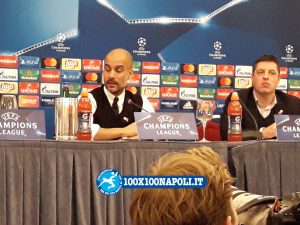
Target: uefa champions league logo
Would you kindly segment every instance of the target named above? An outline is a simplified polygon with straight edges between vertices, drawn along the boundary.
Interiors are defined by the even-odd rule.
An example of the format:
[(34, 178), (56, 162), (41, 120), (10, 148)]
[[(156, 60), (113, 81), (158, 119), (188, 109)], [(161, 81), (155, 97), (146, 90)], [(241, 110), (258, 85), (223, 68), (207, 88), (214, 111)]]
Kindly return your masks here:
[(286, 62), (291, 62), (291, 63), (295, 61), (297, 61), (297, 57), (293, 56), (292, 52), (293, 54), (295, 50), (295, 49), (293, 45), (289, 44), (287, 44), (286, 46), (285, 44), (285, 49), (286, 55), (281, 57), (282, 60)]
[(294, 50), (292, 45), (286, 45), (286, 51), (288, 54), (292, 54)]
[(140, 47), (144, 47), (147, 43), (146, 39), (142, 37), (138, 38), (137, 42)]
[(56, 40), (61, 43), (65, 41), (66, 37), (66, 35), (62, 33), (59, 33), (58, 35), (57, 33)]
[(222, 43), (218, 41), (214, 42), (214, 48), (216, 51), (220, 51), (222, 48)]
[(131, 51), (138, 56), (146, 56), (151, 53), (151, 51), (147, 50), (146, 50), (145, 46), (147, 45), (147, 41), (146, 38), (142, 37), (139, 37), (137, 40), (138, 49), (136, 50)]
[(121, 188), (122, 184), (122, 179), (120, 173), (115, 169), (104, 169), (98, 176), (96, 182), (99, 191), (106, 195), (113, 195), (119, 192)]

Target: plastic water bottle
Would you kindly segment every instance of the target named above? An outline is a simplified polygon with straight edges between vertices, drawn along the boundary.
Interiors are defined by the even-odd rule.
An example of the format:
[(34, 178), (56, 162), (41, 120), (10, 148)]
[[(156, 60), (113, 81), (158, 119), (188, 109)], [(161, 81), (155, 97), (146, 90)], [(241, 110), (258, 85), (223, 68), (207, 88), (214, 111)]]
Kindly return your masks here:
[(238, 96), (237, 92), (233, 92), (231, 96), (231, 101), (229, 102), (227, 111), (228, 117), (228, 141), (233, 142), (238, 141), (242, 141), (242, 125), (241, 127), (242, 119), (242, 106), (239, 100), (239, 96)]
[(92, 105), (90, 100), (88, 96), (88, 93), (86, 88), (83, 88), (81, 93), (81, 97), (78, 103), (78, 123), (77, 140), (91, 140), (92, 138), (92, 132), (91, 128), (92, 118)]

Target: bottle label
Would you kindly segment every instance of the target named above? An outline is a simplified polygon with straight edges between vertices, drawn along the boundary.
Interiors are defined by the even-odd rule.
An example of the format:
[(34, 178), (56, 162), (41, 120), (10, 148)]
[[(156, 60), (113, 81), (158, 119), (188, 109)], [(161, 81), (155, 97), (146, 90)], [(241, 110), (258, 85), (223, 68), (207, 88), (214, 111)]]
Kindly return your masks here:
[(241, 125), (242, 119), (241, 115), (232, 115), (228, 116), (228, 125), (229, 125), (228, 129), (228, 133), (231, 134), (242, 134), (242, 129)]
[(91, 133), (91, 125), (92, 113), (90, 112), (79, 112), (78, 115), (78, 133)]

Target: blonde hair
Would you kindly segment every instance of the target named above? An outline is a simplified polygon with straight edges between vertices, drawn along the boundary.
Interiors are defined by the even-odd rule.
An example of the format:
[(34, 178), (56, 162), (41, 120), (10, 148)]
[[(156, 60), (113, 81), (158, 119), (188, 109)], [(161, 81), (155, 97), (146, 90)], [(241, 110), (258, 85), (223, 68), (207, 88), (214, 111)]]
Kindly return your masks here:
[(157, 163), (150, 167), (148, 175), (166, 175), (170, 176), (181, 175), (191, 175), (205, 176), (208, 181), (207, 186), (202, 189), (137, 189), (133, 194), (130, 209), (130, 214), (133, 225), (215, 225), (224, 223), (226, 216), (231, 215), (231, 211), (230, 202), (232, 194), (231, 187), (233, 180), (228, 171), (226, 166), (222, 162), (218, 154), (208, 147), (201, 147), (187, 150), (186, 152), (177, 152), (167, 154), (161, 157)]

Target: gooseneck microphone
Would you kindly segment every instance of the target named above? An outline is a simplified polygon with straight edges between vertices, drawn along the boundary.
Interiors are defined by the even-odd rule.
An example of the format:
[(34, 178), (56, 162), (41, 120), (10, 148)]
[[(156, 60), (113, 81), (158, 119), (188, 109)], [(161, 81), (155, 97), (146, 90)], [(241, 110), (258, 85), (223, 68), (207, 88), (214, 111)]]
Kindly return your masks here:
[(143, 111), (150, 113), (148, 112), (150, 111), (148, 111), (142, 107), (133, 102), (133, 100), (129, 98), (128, 100), (127, 98), (127, 103), (131, 105), (133, 105), (142, 110)]
[(257, 122), (255, 118), (248, 108), (247, 108), (245, 104), (241, 99), (240, 97), (239, 100), (244, 109), (245, 109), (250, 116), (254, 122), (256, 131), (256, 140), (259, 141), (261, 140), (261, 137), (259, 133), (259, 128)]

